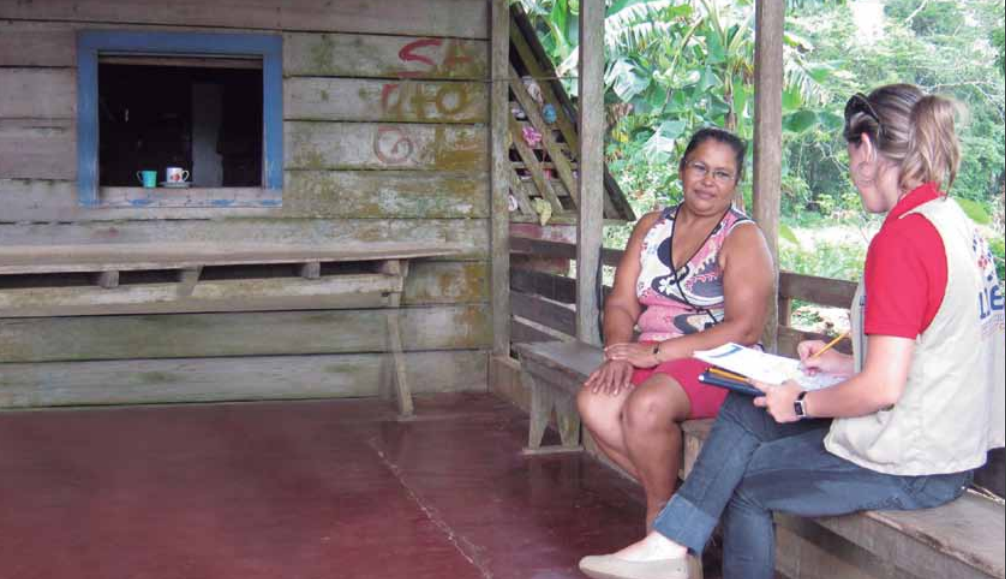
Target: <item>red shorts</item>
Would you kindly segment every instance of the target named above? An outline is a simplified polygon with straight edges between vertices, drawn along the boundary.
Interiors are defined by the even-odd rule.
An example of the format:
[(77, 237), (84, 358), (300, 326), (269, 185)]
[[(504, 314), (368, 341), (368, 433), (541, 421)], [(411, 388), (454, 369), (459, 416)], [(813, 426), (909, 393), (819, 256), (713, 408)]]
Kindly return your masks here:
[(690, 419), (703, 419), (716, 417), (728, 394), (728, 390), (704, 384), (698, 380), (699, 376), (709, 368), (709, 364), (693, 358), (686, 358), (663, 363), (656, 367), (648, 369), (636, 369), (631, 380), (632, 384), (637, 386), (643, 383), (656, 374), (664, 374), (674, 379), (682, 388), (689, 399), (691, 406)]

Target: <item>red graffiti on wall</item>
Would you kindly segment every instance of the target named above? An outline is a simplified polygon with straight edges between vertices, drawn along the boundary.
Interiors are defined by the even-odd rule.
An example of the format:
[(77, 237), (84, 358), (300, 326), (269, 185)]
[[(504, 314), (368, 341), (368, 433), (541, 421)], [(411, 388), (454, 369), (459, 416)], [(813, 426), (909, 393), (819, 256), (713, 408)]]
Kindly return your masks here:
[[(406, 82), (386, 83), (381, 91), (381, 112), (390, 117), (403, 117), (407, 109), (421, 121), (430, 119), (430, 106), (441, 116), (451, 117), (461, 114), (471, 105), (471, 96), (466, 86), (459, 83), (446, 83), (438, 88), (407, 80), (434, 77), (452, 78), (475, 74), (471, 69), (476, 63), (470, 42), (453, 39), (427, 38), (409, 42), (397, 53), (401, 61), (413, 69), (417, 63), (422, 66), (420, 70), (402, 70), (397, 76)], [(378, 128), (374, 143), (374, 150), (379, 160), (387, 164), (400, 165), (408, 162), (418, 149), (408, 131), (400, 126), (385, 125)]]

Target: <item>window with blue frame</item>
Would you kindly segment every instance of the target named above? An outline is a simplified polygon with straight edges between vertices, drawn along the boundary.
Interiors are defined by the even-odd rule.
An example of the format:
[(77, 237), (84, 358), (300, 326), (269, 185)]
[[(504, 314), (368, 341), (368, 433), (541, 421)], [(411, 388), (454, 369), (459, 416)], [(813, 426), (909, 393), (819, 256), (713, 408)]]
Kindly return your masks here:
[[(236, 203), (247, 206), (275, 206), (280, 202), (283, 179), (282, 84), (282, 39), (278, 36), (261, 35), (102, 31), (84, 31), (78, 38), (78, 185), (81, 204), (88, 207), (115, 206), (124, 202), (134, 206), (164, 206), (165, 200), (179, 199), (176, 189), (185, 189), (185, 206), (227, 207)], [(242, 190), (239, 201), (227, 191)]]

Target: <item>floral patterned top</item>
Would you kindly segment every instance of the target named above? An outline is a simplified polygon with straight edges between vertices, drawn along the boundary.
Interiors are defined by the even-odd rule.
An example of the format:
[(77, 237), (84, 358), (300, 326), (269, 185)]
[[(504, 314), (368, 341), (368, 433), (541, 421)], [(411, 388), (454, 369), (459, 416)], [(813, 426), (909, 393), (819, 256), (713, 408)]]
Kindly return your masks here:
[(644, 310), (637, 323), (641, 331), (640, 342), (657, 342), (700, 332), (721, 322), (725, 314), (725, 303), (722, 268), (719, 263), (719, 254), (727, 238), (737, 226), (755, 223), (741, 212), (732, 208), (723, 218), (697, 253), (676, 272), (671, 272), (671, 240), (679, 207), (666, 208), (644, 239), (641, 252), (641, 273), (637, 282), (637, 297)]

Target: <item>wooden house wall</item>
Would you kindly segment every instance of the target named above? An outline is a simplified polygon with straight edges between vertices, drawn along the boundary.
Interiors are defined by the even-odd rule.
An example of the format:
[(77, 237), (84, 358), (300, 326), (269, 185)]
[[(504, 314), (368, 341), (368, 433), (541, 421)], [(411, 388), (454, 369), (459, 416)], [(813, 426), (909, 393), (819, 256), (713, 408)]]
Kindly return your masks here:
[[(489, 298), (488, 55), (488, 2), (481, 0), (397, 0), (393, 2), (246, 0), (155, 2), (151, 0), (55, 0), (24, 2), (0, 0), (0, 244), (17, 245), (116, 243), (142, 245), (175, 242), (313, 242), (440, 241), (464, 246), (463, 257), (415, 263), (402, 300), (407, 371), (415, 392), (486, 388), (488, 351), (492, 344)], [(285, 183), (281, 208), (143, 208), (87, 209), (79, 207), (76, 180), (76, 32), (83, 29), (184, 31), (281, 34), (284, 40), (284, 107)], [(92, 403), (149, 402), (376, 394), (387, 345), (379, 311), (346, 311), (102, 316), (0, 320), (0, 407)]]

